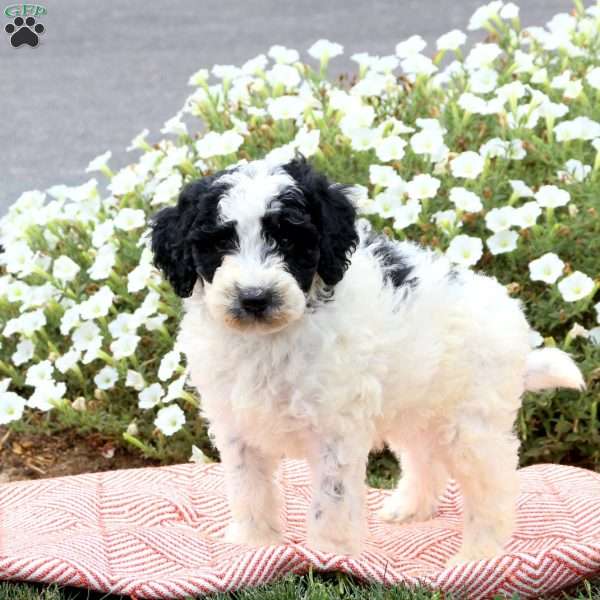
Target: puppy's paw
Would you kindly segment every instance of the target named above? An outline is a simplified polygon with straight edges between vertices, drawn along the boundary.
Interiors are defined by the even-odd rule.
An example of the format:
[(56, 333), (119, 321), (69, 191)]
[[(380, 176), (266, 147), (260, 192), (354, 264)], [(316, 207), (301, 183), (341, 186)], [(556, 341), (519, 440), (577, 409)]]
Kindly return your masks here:
[(240, 544), (252, 546), (265, 546), (276, 545), (282, 542), (282, 536), (280, 531), (266, 524), (258, 526), (256, 524), (232, 522), (226, 528), (224, 537), (224, 541), (235, 544)]
[(322, 533), (311, 533), (308, 537), (307, 544), (312, 548), (319, 551), (356, 557), (361, 553), (363, 546), (362, 541), (360, 537), (330, 537)]

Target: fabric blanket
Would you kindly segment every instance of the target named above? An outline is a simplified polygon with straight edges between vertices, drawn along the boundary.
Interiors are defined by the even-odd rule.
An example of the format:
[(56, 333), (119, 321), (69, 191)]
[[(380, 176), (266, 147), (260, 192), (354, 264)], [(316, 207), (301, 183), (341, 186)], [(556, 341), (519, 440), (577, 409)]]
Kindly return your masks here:
[(456, 486), (450, 482), (434, 520), (405, 526), (384, 523), (373, 516), (388, 492), (371, 489), (368, 495), (370, 536), (364, 551), (357, 559), (312, 551), (305, 543), (305, 518), (311, 495), (306, 465), (298, 461), (285, 461), (279, 471), (278, 482), (284, 495), (285, 544), (256, 548), (227, 544), (220, 540), (229, 517), (220, 465), (188, 465), (120, 471), (0, 485), (0, 580), (51, 582), (132, 596), (137, 599), (177, 599), (218, 591), (227, 591), (263, 584), (291, 573), (305, 573), (308, 569), (345, 572), (367, 581), (420, 585), (452, 592), (461, 597), (481, 598), (517, 592), (523, 597), (539, 597), (600, 573), (600, 474), (576, 468), (553, 465), (539, 465), (522, 469), (518, 516), (518, 526), (503, 555), (487, 561), (475, 562), (444, 569), (445, 560), (458, 549), (461, 536), (461, 496)]

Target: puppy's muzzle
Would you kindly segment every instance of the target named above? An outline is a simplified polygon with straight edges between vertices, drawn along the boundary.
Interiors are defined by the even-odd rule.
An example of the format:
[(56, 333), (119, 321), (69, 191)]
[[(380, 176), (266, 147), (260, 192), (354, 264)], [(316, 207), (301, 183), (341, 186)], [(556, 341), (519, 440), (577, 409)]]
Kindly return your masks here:
[(249, 317), (259, 319), (267, 316), (280, 306), (280, 302), (278, 296), (274, 290), (268, 288), (251, 287), (239, 289), (237, 301), (238, 314), (242, 317)]

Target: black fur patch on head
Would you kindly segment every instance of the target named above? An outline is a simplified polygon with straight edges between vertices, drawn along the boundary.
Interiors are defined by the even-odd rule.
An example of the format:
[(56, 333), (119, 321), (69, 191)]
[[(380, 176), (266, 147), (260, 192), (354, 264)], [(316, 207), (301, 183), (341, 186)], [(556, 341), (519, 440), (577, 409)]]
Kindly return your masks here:
[[(331, 183), (326, 176), (315, 171), (304, 157), (299, 157), (284, 165), (283, 169), (294, 179), (302, 197), (282, 198), (284, 207), (288, 204), (295, 208), (301, 202), (302, 208), (295, 217), (299, 220), (302, 212), (307, 215), (318, 236), (317, 246), (318, 252), (316, 271), (327, 286), (334, 286), (341, 280), (350, 263), (350, 257), (359, 241), (355, 227), (356, 209), (349, 199), (344, 186)], [(312, 254), (310, 260), (315, 260)]]
[(190, 183), (182, 190), (176, 206), (164, 208), (155, 215), (152, 221), (152, 248), (154, 255), (154, 263), (163, 273), (179, 296), (184, 297), (190, 296), (199, 274), (206, 281), (211, 281), (225, 254), (237, 245), (235, 223), (220, 223), (218, 217), (218, 202), (228, 186), (214, 182), (224, 173), (220, 172), (212, 176)]
[(320, 254), (319, 233), (316, 227), (312, 222), (302, 192), (294, 188), (289, 188), (272, 200), (270, 206), (262, 220), (264, 235), (278, 253), (282, 255), (288, 270), (296, 280), (299, 286), (306, 294), (309, 290), (319, 263)]

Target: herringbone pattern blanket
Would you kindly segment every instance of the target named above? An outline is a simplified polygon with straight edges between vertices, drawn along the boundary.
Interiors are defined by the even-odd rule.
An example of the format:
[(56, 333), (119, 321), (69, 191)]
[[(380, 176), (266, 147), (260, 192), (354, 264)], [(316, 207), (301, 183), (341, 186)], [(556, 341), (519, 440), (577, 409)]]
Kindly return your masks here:
[(387, 492), (370, 489), (368, 497), (370, 535), (365, 551), (356, 559), (315, 552), (305, 545), (305, 517), (310, 499), (307, 469), (303, 462), (285, 461), (279, 471), (278, 482), (284, 494), (285, 544), (256, 549), (224, 543), (220, 538), (229, 518), (220, 465), (188, 465), (120, 471), (0, 485), (0, 579), (51, 582), (128, 595), (137, 599), (171, 599), (264, 584), (291, 572), (302, 573), (309, 569), (342, 571), (369, 581), (423, 585), (477, 599), (516, 592), (527, 598), (549, 593), (600, 572), (600, 475), (576, 468), (543, 464), (521, 470), (518, 527), (504, 555), (444, 570), (444, 562), (460, 545), (461, 497), (456, 487), (450, 483), (435, 519), (422, 523), (403, 526), (386, 524), (373, 516)]

